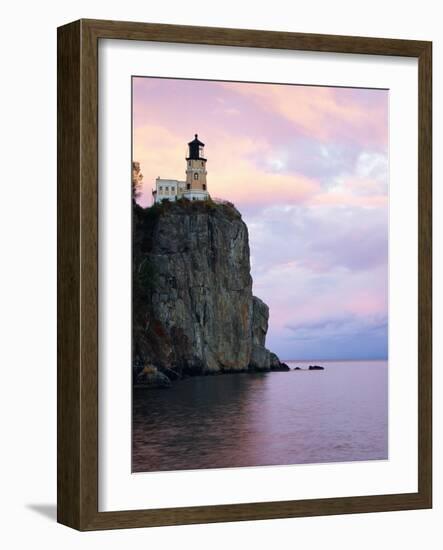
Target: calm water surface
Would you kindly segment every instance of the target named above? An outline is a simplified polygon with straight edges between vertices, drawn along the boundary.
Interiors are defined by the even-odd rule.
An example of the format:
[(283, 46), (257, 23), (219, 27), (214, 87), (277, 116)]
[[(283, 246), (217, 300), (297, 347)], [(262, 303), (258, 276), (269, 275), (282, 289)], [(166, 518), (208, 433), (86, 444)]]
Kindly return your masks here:
[[(175, 383), (169, 390), (135, 390), (133, 405), (133, 472), (150, 471), (255, 466), (384, 459), (388, 458), (388, 370), (386, 361), (350, 362), (323, 362), (324, 371), (297, 371), (256, 374), (238, 374), (189, 378)], [(287, 362), (292, 367), (309, 365), (302, 362)]]

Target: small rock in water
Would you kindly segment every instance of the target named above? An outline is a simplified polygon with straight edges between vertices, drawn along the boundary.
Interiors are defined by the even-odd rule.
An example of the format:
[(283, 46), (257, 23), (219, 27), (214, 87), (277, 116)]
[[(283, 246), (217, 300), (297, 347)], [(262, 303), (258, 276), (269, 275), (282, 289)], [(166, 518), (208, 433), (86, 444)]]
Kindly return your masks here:
[(292, 370), (303, 370), (299, 367), (296, 367)]
[(163, 373), (158, 370), (158, 368), (152, 365), (146, 365), (143, 369), (139, 374), (136, 381), (136, 385), (152, 387), (157, 388), (168, 388), (171, 386), (171, 382), (169, 378)]
[(309, 368), (309, 370), (324, 370), (324, 367), (317, 365), (310, 365)]

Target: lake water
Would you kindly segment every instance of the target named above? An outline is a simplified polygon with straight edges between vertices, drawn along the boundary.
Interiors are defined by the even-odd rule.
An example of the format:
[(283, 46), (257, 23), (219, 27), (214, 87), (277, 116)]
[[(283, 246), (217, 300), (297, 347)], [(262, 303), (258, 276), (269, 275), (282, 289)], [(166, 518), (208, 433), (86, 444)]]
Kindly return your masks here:
[(189, 378), (174, 383), (171, 389), (163, 390), (138, 389), (134, 391), (133, 409), (133, 472), (253, 466), (388, 459), (388, 369), (386, 361), (328, 362), (287, 362), (291, 367), (318, 364), (325, 366), (325, 371), (302, 371), (232, 374)]

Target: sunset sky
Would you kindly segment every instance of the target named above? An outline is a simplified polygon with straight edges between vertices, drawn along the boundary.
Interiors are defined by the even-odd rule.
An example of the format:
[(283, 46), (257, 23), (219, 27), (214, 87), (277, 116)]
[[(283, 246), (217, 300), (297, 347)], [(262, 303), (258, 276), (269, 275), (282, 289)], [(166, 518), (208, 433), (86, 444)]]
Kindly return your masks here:
[(388, 207), (388, 90), (376, 90), (146, 78), (133, 78), (133, 159), (140, 162), (144, 180), (143, 205), (151, 205), (151, 191), (156, 177), (185, 180), (186, 145), (197, 133), (206, 146), (208, 192), (213, 196), (227, 199), (236, 205), (249, 229), (254, 293), (270, 306), (270, 320), (266, 346), (284, 359), (387, 359)]

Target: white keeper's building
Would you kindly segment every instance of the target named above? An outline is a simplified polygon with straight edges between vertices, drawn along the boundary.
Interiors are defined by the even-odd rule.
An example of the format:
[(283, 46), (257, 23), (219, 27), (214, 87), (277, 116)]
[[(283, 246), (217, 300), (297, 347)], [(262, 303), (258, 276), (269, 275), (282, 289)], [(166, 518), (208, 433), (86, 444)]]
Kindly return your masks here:
[(205, 200), (209, 198), (209, 194), (207, 190), (207, 177), (206, 164), (207, 160), (204, 155), (204, 143), (198, 140), (198, 136), (196, 133), (194, 140), (188, 143), (188, 155), (186, 158), (187, 165), (186, 170), (186, 181), (182, 181), (173, 179), (166, 179), (158, 177), (155, 182), (155, 188), (152, 192), (153, 198), (156, 203), (166, 200), (174, 201), (181, 198), (185, 198), (189, 200)]

